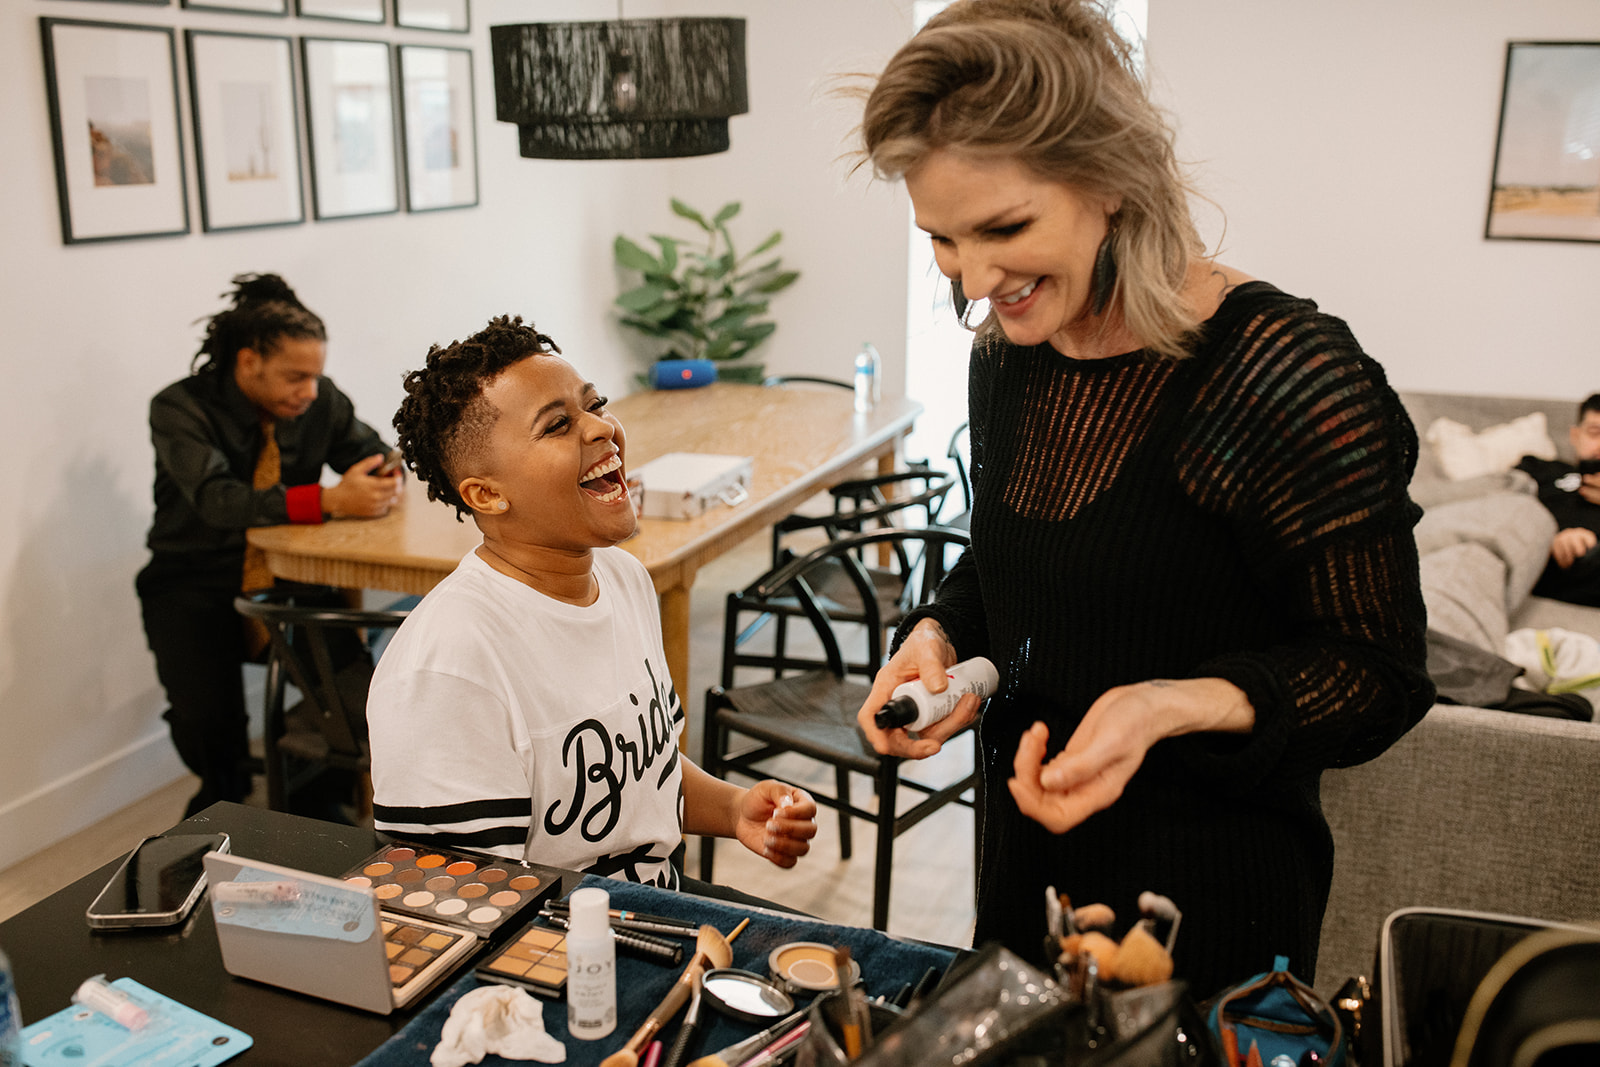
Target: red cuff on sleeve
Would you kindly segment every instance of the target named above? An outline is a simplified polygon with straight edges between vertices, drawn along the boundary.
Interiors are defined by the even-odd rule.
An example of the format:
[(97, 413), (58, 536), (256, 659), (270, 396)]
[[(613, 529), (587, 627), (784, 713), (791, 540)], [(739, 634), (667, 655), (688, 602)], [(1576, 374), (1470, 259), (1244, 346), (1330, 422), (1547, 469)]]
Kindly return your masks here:
[(304, 524), (320, 524), (323, 520), (323, 514), (320, 502), (321, 487), (317, 483), (286, 488), (286, 501), (288, 516), (291, 523)]

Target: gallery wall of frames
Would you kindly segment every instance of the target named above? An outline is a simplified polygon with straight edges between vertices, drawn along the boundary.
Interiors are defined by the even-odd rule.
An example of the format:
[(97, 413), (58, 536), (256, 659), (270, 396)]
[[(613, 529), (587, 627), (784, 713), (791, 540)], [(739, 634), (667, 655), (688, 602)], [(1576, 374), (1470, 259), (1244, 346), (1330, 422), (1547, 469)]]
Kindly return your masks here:
[[(67, 244), (186, 234), (192, 230), (187, 167), (196, 168), (201, 231), (222, 232), (345, 218), (470, 207), (479, 203), (471, 47), (394, 40), (394, 30), (465, 34), (470, 30), (469, 0), (181, 0), (176, 25), (40, 17), (63, 240)], [(183, 24), (191, 12), (289, 17), (292, 2), (297, 29), (316, 28), (298, 35), (221, 30)], [(192, 156), (184, 138), (181, 108), (192, 116)], [(122, 0), (147, 6), (170, 6), (174, 0)]]

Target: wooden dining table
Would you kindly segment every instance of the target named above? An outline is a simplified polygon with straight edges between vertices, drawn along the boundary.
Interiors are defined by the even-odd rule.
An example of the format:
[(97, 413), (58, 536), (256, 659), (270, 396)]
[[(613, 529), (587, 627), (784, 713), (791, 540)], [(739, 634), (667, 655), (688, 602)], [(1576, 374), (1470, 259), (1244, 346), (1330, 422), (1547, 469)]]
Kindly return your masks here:
[[(809, 497), (860, 472), (864, 465), (875, 460), (879, 474), (893, 471), (899, 441), (910, 431), (923, 406), (910, 398), (885, 398), (872, 411), (857, 413), (850, 391), (822, 386), (761, 386), (719, 382), (703, 388), (638, 392), (609, 404), (626, 431), (626, 461), (629, 471), (670, 452), (748, 456), (753, 460), (749, 498), (734, 506), (717, 505), (691, 520), (641, 519), (637, 534), (621, 546), (646, 565), (658, 594), (668, 666), (681, 699), (688, 699), (690, 590), (701, 567), (788, 514)], [(424, 487), (410, 483), (397, 507), (383, 518), (252, 528), (248, 542), (262, 549), (275, 577), (348, 588), (425, 594), (454, 569), (462, 557), (481, 542), (472, 520), (457, 522), (455, 508), (427, 499)]]

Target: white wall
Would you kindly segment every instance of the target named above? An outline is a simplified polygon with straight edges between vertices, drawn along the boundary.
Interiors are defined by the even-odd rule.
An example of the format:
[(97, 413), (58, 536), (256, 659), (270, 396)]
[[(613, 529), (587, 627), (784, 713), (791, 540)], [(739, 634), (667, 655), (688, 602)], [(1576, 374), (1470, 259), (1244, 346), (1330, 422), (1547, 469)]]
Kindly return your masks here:
[[(845, 179), (839, 163), (851, 109), (817, 99), (818, 82), (829, 71), (878, 68), (910, 30), (910, 0), (808, 0), (804, 5), (747, 0), (629, 2), (627, 15), (726, 14), (748, 18), (751, 114), (732, 119), (732, 151), (698, 160), (560, 163), (519, 158), (514, 127), (494, 121), (487, 26), (503, 22), (600, 17), (615, 9), (589, 0), (474, 0), (472, 33), (463, 37), (306, 20), (250, 17), (90, 0), (5, 0), (0, 18), (0, 187), (7, 202), (0, 231), (0, 319), (5, 329), (0, 435), (7, 457), (0, 478), (0, 730), (0, 866), (23, 857), (169, 781), (180, 771), (159, 716), (163, 703), (140, 626), (132, 579), (145, 560), (152, 462), (145, 419), (148, 396), (186, 372), (200, 335), (195, 320), (213, 313), (232, 273), (279, 270), (330, 326), (329, 370), (371, 423), (387, 430), (403, 370), (419, 364), (428, 344), (462, 336), (503, 311), (531, 316), (607, 392), (626, 392), (646, 350), (617, 327), (608, 306), (620, 283), (609, 254), (613, 236), (670, 229), (669, 194), (708, 209), (737, 197), (746, 206), (735, 230), (753, 240), (777, 227), (788, 235), (779, 251), (804, 277), (774, 303), (781, 328), (762, 353), (772, 367), (848, 376), (850, 358), (863, 336), (877, 340), (897, 389), (904, 365), (905, 206), (899, 190)], [(481, 205), (468, 210), (334, 221), (234, 234), (201, 234), (188, 106), (182, 116), (194, 234), (71, 247), (61, 245), (38, 21), (41, 16), (289, 35), (372, 37), (411, 43), (470, 44), (475, 50)]]
[[(1227, 212), (1221, 259), (1345, 317), (1397, 386), (1490, 394), (1578, 398), (1600, 388), (1595, 310), (1600, 298), (1600, 245), (1482, 239), (1494, 153), (1506, 42), (1510, 39), (1600, 40), (1600, 6), (1589, 0), (1344, 0), (1338, 3), (1285, 3), (1280, 0), (1150, 0), (1148, 53), (1158, 92), (1180, 122), (1180, 155), (1198, 165), (1201, 188)], [(1221, 228), (1213, 211), (1207, 219), (1207, 237), (1214, 242)]]

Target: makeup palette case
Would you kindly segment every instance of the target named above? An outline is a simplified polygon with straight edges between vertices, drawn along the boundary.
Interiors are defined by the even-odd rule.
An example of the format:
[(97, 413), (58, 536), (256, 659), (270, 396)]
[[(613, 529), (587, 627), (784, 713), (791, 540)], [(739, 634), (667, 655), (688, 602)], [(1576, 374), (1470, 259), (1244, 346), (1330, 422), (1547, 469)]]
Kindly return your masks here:
[(340, 880), (216, 851), (204, 856), (210, 899), (224, 968), (231, 974), (382, 1014), (407, 1006), (452, 973), (474, 953), (560, 888), (559, 872), (487, 857), (396, 843), (381, 849)]
[(630, 475), (639, 479), (643, 486), (643, 518), (693, 519), (720, 504), (735, 506), (749, 497), (753, 464), (750, 457), (672, 451), (631, 471)]

